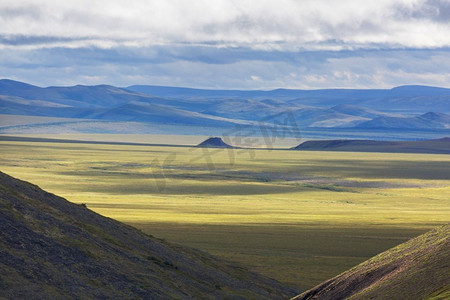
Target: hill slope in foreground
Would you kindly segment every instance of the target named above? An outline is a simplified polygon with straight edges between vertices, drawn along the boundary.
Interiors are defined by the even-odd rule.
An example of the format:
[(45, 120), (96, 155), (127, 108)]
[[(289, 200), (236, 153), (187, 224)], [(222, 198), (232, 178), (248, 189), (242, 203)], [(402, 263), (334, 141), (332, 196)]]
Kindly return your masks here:
[(286, 299), (298, 293), (293, 289), (284, 286), (276, 281), (223, 262), (205, 253), (192, 249), (171, 245), (163, 241), (147, 235), (132, 227), (94, 213), (84, 206), (71, 203), (62, 198), (46, 192), (34, 185), (19, 180), (0, 172), (0, 298), (21, 299), (113, 298), (120, 299), (140, 298), (151, 299), (169, 298), (174, 299), (222, 298), (245, 299), (249, 298), (266, 299)]
[(316, 299), (326, 300), (330, 299), (450, 299), (450, 225), (447, 224), (419, 236), (382, 253), (355, 267), (333, 278), (298, 296), (293, 298), (297, 300)]

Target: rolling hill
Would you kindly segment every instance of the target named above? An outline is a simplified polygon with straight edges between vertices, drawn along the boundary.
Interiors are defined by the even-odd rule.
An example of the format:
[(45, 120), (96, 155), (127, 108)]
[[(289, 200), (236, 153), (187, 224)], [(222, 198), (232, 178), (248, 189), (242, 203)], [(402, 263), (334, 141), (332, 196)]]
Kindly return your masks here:
[[(298, 127), (294, 130), (297, 138), (300, 130), (305, 134), (309, 132), (326, 132), (325, 136), (335, 133), (334, 129), (351, 132), (359, 131), (362, 137), (369, 137), (373, 133), (388, 133), (394, 130), (403, 132), (406, 139), (420, 131), (424, 135), (435, 137), (436, 131), (450, 132), (450, 89), (418, 86), (407, 86), (386, 90), (358, 90), (346, 89), (300, 90), (277, 89), (272, 91), (254, 90), (245, 91), (231, 90), (207, 90), (171, 87), (145, 86), (133, 86), (122, 88), (107, 85), (87, 86), (79, 85), (68, 87), (39, 87), (20, 82), (3, 79), (0, 83), (0, 115), (14, 115), (23, 116), (24, 124), (8, 124), (0, 127), (0, 133), (45, 133), (46, 129), (50, 133), (57, 131), (57, 124), (48, 124), (48, 128), (41, 122), (37, 128), (27, 121), (26, 117), (70, 118), (74, 120), (60, 127), (61, 133), (70, 132), (89, 132), (88, 128), (96, 121), (94, 132), (107, 132), (114, 133), (119, 127), (121, 133), (154, 133), (153, 128), (160, 128), (160, 133), (221, 135), (226, 130), (243, 125), (250, 125), (254, 127), (253, 132), (261, 134), (259, 128), (261, 120), (269, 121), (269, 126), (277, 126), (278, 121), (270, 120), (272, 116), (281, 114), (290, 115)], [(126, 124), (122, 122), (136, 122)]]
[(450, 129), (450, 114), (432, 112), (428, 112), (421, 115), (413, 117), (388, 117), (382, 116), (366, 122), (361, 123), (357, 126), (360, 128), (389, 129), (405, 129), (410, 128), (433, 129)]
[(184, 98), (194, 99), (207, 98), (228, 98), (255, 99), (262, 100), (267, 99), (280, 100), (286, 103), (293, 104), (300, 103), (306, 105), (325, 107), (332, 107), (338, 105), (355, 105), (377, 110), (395, 112), (401, 111), (406, 112), (427, 112), (431, 107), (436, 111), (450, 113), (450, 89), (444, 88), (412, 85), (396, 87), (391, 89), (329, 89), (309, 90), (287, 89), (277, 89), (268, 91), (258, 90), (238, 91), (240, 90), (211, 90), (167, 87), (143, 85), (127, 86), (128, 90), (166, 98), (175, 98), (179, 99)]
[(285, 286), (273, 280), (248, 271), (244, 268), (225, 263), (210, 255), (196, 250), (173, 245), (143, 233), (134, 228), (97, 214), (90, 210), (84, 205), (73, 204), (62, 198), (46, 192), (34, 185), (14, 178), (0, 172), (0, 298), (15, 299), (119, 299), (223, 299), (227, 298), (240, 299), (285, 299), (299, 293), (295, 289)]
[(447, 224), (428, 232), (398, 246), (386, 251), (335, 277), (291, 299), (301, 300), (318, 299), (323, 300), (350, 299), (354, 300), (361, 299), (450, 299), (450, 225)]

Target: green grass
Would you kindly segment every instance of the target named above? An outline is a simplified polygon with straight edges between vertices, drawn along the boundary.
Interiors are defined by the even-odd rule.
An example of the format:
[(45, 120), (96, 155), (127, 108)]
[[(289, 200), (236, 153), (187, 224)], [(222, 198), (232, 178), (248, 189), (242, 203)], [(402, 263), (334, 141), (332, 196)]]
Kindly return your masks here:
[(433, 295), (426, 299), (428, 300), (442, 300), (449, 299), (450, 297), (450, 288), (447, 288), (447, 289), (437, 292)]
[(177, 243), (189, 245), (244, 264), (249, 268), (303, 288), (307, 288), (341, 272), (374, 255), (438, 225), (450, 221), (450, 155), (329, 152), (280, 151), (210, 150), (211, 156), (205, 155), (202, 149), (188, 148), (17, 142), (2, 142), (0, 148), (0, 168), (3, 172), (38, 185), (42, 188), (77, 203), (85, 203), (87, 207), (106, 216), (135, 225), (148, 233)]

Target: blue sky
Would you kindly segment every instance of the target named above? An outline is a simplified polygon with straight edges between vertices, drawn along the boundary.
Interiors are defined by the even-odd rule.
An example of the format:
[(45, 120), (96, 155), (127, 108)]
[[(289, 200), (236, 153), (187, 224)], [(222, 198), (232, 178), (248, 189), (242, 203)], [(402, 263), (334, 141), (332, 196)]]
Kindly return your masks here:
[(120, 86), (143, 84), (213, 88), (257, 89), (288, 88), (386, 88), (407, 84), (419, 84), (450, 87), (450, 0), (383, 0), (371, 1), (349, 0), (261, 0), (257, 1), (243, 0), (134, 0), (130, 1), (106, 0), (17, 0), (0, 2), (0, 77), (14, 79), (38, 85), (110, 84)]

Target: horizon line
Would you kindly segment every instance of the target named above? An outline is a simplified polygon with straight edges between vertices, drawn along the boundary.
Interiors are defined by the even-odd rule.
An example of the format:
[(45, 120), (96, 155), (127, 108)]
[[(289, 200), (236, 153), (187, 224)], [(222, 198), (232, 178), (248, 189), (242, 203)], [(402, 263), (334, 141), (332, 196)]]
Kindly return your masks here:
[(267, 89), (250, 89), (228, 88), (211, 88), (213, 87), (206, 88), (183, 86), (177, 86), (150, 84), (134, 84), (126, 86), (119, 86), (111, 84), (104, 83), (100, 84), (86, 84), (62, 85), (55, 85), (43, 86), (35, 84), (28, 83), (28, 82), (15, 79), (5, 78), (0, 78), (0, 81), (9, 81), (28, 85), (40, 88), (44, 88), (61, 87), (68, 88), (80, 86), (89, 87), (109, 86), (118, 88), (122, 89), (126, 89), (137, 86), (148, 87), (171, 88), (181, 89), (215, 91), (228, 91), (251, 92), (253, 91), (258, 92), (263, 92), (284, 91), (282, 90), (291, 91), (308, 91), (331, 90), (362, 90), (360, 91), (369, 90), (385, 90), (385, 91), (403, 87), (420, 87), (427, 88), (446, 89), (450, 89), (450, 87), (437, 86), (420, 84), (409, 84), (394, 86), (390, 88), (361, 88), (339, 87), (315, 88), (308, 89), (302, 88), (298, 88), (282, 87)]

